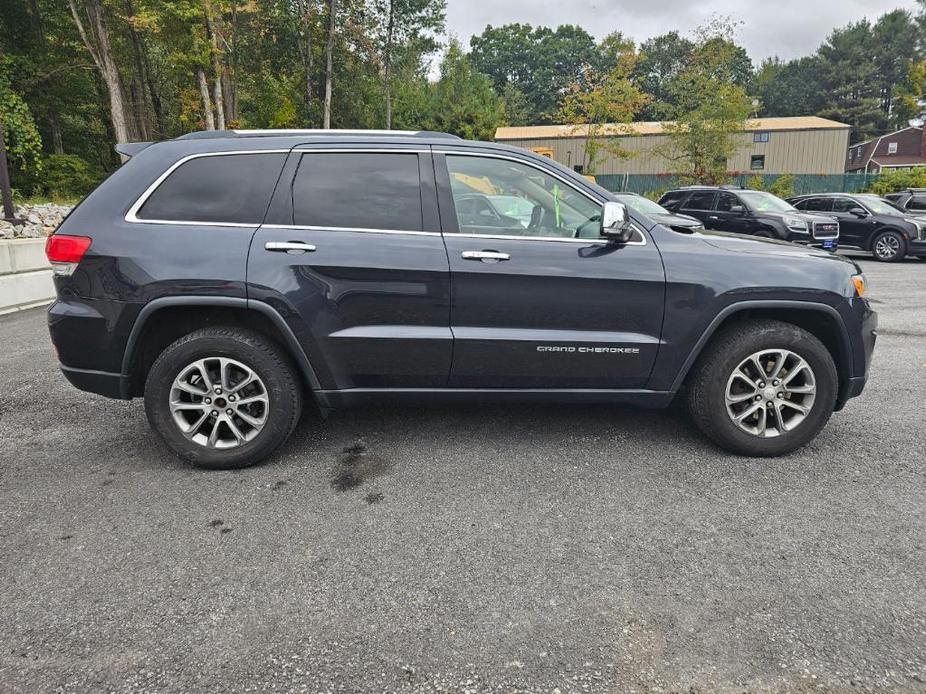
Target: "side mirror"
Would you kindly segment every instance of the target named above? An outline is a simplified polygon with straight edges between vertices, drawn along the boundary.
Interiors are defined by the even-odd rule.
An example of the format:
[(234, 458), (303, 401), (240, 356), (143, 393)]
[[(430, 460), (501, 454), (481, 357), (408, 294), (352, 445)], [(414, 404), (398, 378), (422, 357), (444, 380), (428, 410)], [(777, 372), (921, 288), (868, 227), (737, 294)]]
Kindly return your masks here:
[(616, 243), (625, 244), (631, 240), (634, 232), (629, 217), (626, 206), (618, 202), (608, 201), (603, 205), (601, 216), (600, 236)]
[(746, 214), (746, 208), (742, 205), (732, 205), (730, 208), (730, 212), (738, 215), (742, 216)]
[(863, 208), (859, 207), (853, 207), (848, 211), (852, 214), (857, 217), (867, 217), (867, 212)]

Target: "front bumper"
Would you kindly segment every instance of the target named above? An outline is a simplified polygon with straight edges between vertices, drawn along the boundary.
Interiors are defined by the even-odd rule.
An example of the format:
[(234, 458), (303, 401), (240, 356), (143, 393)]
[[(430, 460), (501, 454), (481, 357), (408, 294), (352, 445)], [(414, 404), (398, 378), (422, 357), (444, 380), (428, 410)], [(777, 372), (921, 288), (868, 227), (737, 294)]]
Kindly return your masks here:
[(907, 255), (914, 257), (926, 257), (926, 239), (907, 240)]
[(844, 324), (848, 332), (851, 353), (847, 371), (841, 381), (835, 409), (840, 410), (850, 398), (856, 397), (862, 393), (867, 382), (871, 360), (877, 339), (878, 315), (871, 308), (866, 299), (856, 297), (846, 301), (840, 312), (843, 316)]

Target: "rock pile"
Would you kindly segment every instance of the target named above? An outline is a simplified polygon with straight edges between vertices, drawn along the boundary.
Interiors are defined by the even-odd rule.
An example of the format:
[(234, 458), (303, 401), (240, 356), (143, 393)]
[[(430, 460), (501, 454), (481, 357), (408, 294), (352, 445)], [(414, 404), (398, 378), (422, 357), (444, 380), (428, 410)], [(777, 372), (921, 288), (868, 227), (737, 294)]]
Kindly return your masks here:
[(16, 225), (0, 220), (0, 239), (17, 238), (31, 238), (47, 236), (53, 232), (72, 208), (68, 206), (51, 203), (20, 205), (16, 207), (15, 216), (20, 219), (24, 220), (24, 224)]

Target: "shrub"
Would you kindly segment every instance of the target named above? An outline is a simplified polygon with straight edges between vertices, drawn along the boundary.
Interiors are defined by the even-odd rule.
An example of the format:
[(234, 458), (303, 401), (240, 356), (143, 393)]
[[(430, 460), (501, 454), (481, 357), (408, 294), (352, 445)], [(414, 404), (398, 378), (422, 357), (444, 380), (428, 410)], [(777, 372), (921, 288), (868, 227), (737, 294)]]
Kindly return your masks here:
[(789, 174), (785, 174), (776, 178), (773, 183), (769, 186), (769, 192), (783, 199), (795, 196), (795, 179), (793, 175)]
[(917, 188), (926, 187), (926, 167), (920, 167), (903, 170), (888, 170), (882, 173), (868, 188), (868, 191), (881, 195), (895, 192), (909, 188)]
[(68, 199), (80, 198), (90, 192), (104, 177), (103, 173), (78, 156), (70, 154), (52, 154), (44, 159), (41, 173), (33, 172), (18, 172), (18, 186), (27, 195), (53, 198)]

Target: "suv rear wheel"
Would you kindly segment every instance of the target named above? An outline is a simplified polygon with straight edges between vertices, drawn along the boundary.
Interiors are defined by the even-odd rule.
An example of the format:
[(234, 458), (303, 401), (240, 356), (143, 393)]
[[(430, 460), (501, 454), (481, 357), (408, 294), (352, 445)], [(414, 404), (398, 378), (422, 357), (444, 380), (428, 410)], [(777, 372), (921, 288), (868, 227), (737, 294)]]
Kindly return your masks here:
[(273, 342), (256, 332), (238, 328), (213, 327), (198, 330), (175, 341), (160, 354), (148, 373), (145, 389), (145, 408), (150, 424), (175, 454), (197, 466), (214, 469), (240, 468), (260, 462), (286, 440), (297, 423), (301, 410), (301, 384), (288, 358)]
[(692, 418), (705, 435), (720, 446), (737, 454), (753, 456), (774, 456), (791, 452), (809, 442), (828, 421), (836, 402), (838, 378), (834, 361), (826, 348), (815, 336), (794, 325), (776, 321), (755, 321), (725, 329), (707, 348), (706, 355), (697, 366), (688, 391), (688, 404)]

